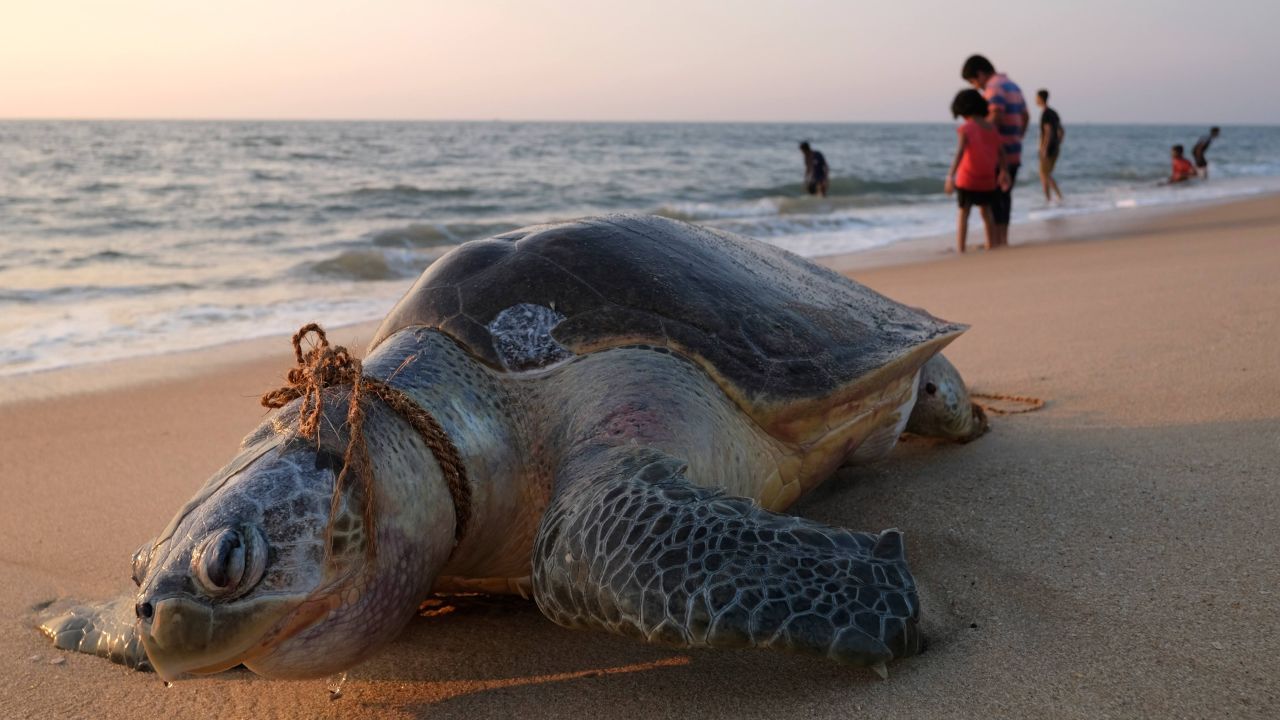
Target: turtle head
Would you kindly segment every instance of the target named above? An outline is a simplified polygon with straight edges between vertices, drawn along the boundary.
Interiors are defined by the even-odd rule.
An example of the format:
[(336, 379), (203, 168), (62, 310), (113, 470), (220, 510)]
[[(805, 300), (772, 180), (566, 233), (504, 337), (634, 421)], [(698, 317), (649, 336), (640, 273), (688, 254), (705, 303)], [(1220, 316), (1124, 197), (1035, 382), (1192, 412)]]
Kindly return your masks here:
[(154, 542), (134, 555), (134, 577), (139, 586), (136, 607), (142, 641), (153, 667), (166, 681), (188, 673), (212, 673), (243, 664), (258, 674), (281, 678), (319, 677), (346, 669), (369, 656), (393, 637), (413, 615), (453, 546), (453, 510), (446, 490), (442, 499), (428, 491), (405, 516), (388, 510), (373, 529), (364, 525), (366, 495), (379, 496), (378, 508), (404, 506), (409, 483), (419, 487), (422, 477), (396, 477), (386, 462), (374, 464), (376, 489), (350, 483), (334, 498), (335, 481), (344, 466), (339, 443), (303, 439), (277, 426), (251, 435), (239, 457), (212, 478)]
[(983, 409), (971, 401), (967, 388), (958, 371), (940, 352), (927, 361), (921, 370), (918, 382), (916, 402), (905, 429), (914, 434), (945, 439), (960, 442), (968, 442), (981, 436), (989, 429), (989, 423)]

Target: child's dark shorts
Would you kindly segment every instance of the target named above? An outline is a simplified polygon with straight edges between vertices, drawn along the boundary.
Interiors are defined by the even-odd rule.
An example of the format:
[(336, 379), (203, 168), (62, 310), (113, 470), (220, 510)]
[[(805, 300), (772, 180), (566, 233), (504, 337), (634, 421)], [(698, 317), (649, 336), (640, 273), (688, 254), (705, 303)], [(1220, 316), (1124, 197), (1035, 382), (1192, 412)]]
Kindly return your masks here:
[(982, 191), (966, 190), (962, 188), (956, 188), (956, 194), (958, 206), (962, 209), (967, 209), (973, 206), (982, 206), (991, 207), (996, 197), (996, 191)]

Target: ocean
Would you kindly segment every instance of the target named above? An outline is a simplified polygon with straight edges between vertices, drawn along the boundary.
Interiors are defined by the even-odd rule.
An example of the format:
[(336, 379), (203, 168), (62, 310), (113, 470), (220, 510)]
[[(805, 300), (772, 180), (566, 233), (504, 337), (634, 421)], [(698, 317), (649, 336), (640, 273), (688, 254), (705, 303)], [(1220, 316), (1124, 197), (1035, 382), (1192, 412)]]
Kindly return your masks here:
[[(858, 252), (907, 239), (953, 233), (954, 203), (940, 191), (956, 143), (953, 124), (678, 124), (456, 122), (0, 121), (0, 376), (289, 333), (308, 320), (333, 325), (381, 318), (428, 264), (458, 243), (533, 223), (610, 212), (656, 213), (740, 232), (808, 256)], [(1014, 243), (1019, 222), (1071, 214), (1248, 195), (1280, 188), (1280, 127), (1225, 127), (1210, 152), (1213, 180), (1175, 188), (1156, 185), (1168, 173), (1170, 144), (1192, 145), (1206, 127), (1072, 125), (1068, 114), (1066, 139), (1056, 175), (1068, 202), (1045, 206), (1031, 152), (1015, 192)], [(825, 155), (833, 173), (829, 198), (805, 196), (798, 141), (807, 139)]]

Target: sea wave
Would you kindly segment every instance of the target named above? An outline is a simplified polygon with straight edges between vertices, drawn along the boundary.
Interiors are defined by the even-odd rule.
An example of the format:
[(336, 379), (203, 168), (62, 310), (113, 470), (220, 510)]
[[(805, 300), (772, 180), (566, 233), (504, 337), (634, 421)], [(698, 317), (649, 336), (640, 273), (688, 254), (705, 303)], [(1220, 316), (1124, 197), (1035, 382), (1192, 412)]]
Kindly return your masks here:
[(375, 319), (396, 299), (392, 294), (382, 293), (318, 297), (310, 288), (300, 287), (293, 291), (284, 287), (268, 293), (278, 296), (270, 302), (235, 302), (225, 298), (204, 302), (181, 301), (160, 304), (118, 317), (102, 313), (91, 305), (79, 304), (55, 315), (42, 313), (39, 321), (0, 331), (0, 377), (137, 356), (196, 349), (226, 343), (229, 338), (241, 339), (284, 334), (318, 317), (324, 318), (326, 325), (335, 326)]
[[(828, 185), (828, 196), (864, 196), (868, 195), (887, 196), (934, 195), (943, 193), (943, 179), (933, 176), (917, 176), (899, 179), (885, 180), (873, 180), (857, 177), (839, 177), (831, 178)], [(805, 194), (805, 186), (799, 182), (764, 187), (746, 188), (740, 191), (740, 196), (747, 199), (775, 197), (801, 196)]]
[(201, 287), (184, 281), (175, 283), (139, 283), (114, 286), (90, 285), (72, 285), (38, 289), (26, 288), (0, 289), (0, 303), (31, 304), (54, 301), (83, 301), (114, 297), (132, 297), (159, 294), (169, 292), (183, 292), (197, 290)]
[(399, 247), (403, 248), (422, 247), (428, 247), (441, 244), (457, 243), (460, 239), (444, 225), (426, 224), (411, 224), (411, 225), (375, 232), (370, 238), (370, 242), (377, 247)]
[(935, 201), (945, 197), (940, 193), (935, 197), (898, 198), (891, 204), (868, 196), (832, 195), (825, 198), (805, 195), (794, 197), (772, 197), (746, 201), (708, 202), (669, 202), (652, 210), (654, 214), (690, 222), (710, 222), (735, 219), (791, 217), (790, 223), (818, 223), (823, 224), (856, 222), (855, 213), (867, 209), (884, 207), (889, 204), (895, 205)]
[(444, 245), (451, 246), (470, 240), (492, 236), (521, 227), (521, 223), (509, 222), (476, 222), (472, 223), (418, 223), (377, 231), (368, 236), (369, 242), (376, 247), (391, 248), (430, 248)]
[(363, 204), (380, 203), (396, 203), (431, 198), (465, 198), (476, 194), (475, 188), (461, 187), (425, 188), (410, 184), (396, 184), (391, 186), (379, 187), (363, 187), (339, 194), (339, 196), (355, 200)]
[(101, 251), (69, 259), (64, 263), (64, 267), (79, 267), (84, 265), (103, 262), (135, 261), (148, 259), (145, 255), (107, 249)]
[(101, 181), (93, 181), (76, 189), (80, 192), (91, 194), (109, 192), (119, 190), (122, 186), (118, 183)]
[(453, 247), (451, 246), (438, 246), (424, 249), (357, 249), (347, 250), (328, 258), (301, 265), (303, 272), (327, 278), (363, 282), (414, 278), (433, 262)]
[[(50, 236), (77, 237), (95, 237), (133, 231), (149, 231), (165, 228), (166, 224), (156, 220), (149, 220), (137, 217), (108, 220), (100, 220), (96, 218), (85, 224), (76, 224), (72, 222), (66, 222), (60, 226), (41, 229), (43, 233)], [(92, 217), (89, 212), (84, 212), (83, 217)]]
[(895, 180), (874, 181), (856, 177), (834, 178), (829, 185), (827, 197), (808, 196), (802, 183), (794, 183), (743, 189), (736, 197), (719, 201), (671, 202), (652, 210), (657, 214), (676, 219), (695, 222), (740, 218), (765, 217), (788, 215), (807, 216), (837, 215), (854, 209), (932, 201), (942, 197), (943, 184), (940, 178), (919, 176)]
[(765, 239), (794, 235), (804, 235), (818, 233), (850, 232), (871, 226), (872, 222), (864, 218), (848, 214), (830, 215), (790, 216), (747, 218), (730, 218), (706, 223), (725, 230), (750, 237)]
[(178, 183), (174, 182), (145, 188), (144, 192), (156, 196), (161, 196), (179, 193), (191, 193), (201, 190), (201, 185), (194, 183)]
[(692, 222), (721, 219), (774, 216), (778, 214), (781, 204), (779, 198), (762, 198), (752, 202), (723, 203), (709, 202), (672, 202), (655, 208), (652, 213), (677, 220)]
[(383, 253), (371, 250), (353, 250), (341, 253), (333, 257), (307, 264), (306, 269), (313, 273), (324, 276), (349, 280), (366, 281), (394, 279), (402, 275), (389, 262)]
[(249, 136), (232, 140), (230, 144), (233, 147), (247, 147), (251, 148), (265, 146), (283, 146), (286, 142), (286, 138), (281, 135), (266, 135), (262, 136)]

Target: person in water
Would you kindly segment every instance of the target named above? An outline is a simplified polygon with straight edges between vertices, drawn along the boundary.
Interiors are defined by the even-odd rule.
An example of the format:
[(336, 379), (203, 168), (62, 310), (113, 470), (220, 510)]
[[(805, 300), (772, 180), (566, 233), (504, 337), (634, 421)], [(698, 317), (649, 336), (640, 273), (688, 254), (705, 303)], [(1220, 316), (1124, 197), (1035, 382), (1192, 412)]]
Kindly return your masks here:
[(1039, 158), (1040, 178), (1047, 203), (1051, 200), (1051, 192), (1056, 193), (1059, 201), (1063, 199), (1062, 194), (1053, 176), (1062, 141), (1065, 135), (1058, 113), (1048, 106), (1049, 91), (1041, 88), (1037, 93), (1037, 106), (1041, 108)]
[(1003, 140), (1003, 148), (1008, 166), (1009, 184), (1007, 189), (998, 189), (992, 206), (995, 228), (993, 246), (1003, 246), (1008, 244), (1008, 229), (1012, 207), (1012, 189), (1015, 184), (1021, 159), (1022, 139), (1025, 134), (1030, 118), (1024, 98), (1018, 85), (1005, 74), (996, 72), (991, 62), (982, 55), (973, 55), (968, 58), (962, 67), (962, 78), (982, 94), (989, 104), (988, 121), (996, 127)]
[(963, 117), (965, 121), (957, 130), (958, 140), (956, 152), (944, 185), (944, 193), (950, 194), (955, 191), (959, 208), (957, 228), (957, 251), (962, 254), (966, 251), (967, 230), (970, 211), (973, 206), (980, 206), (986, 232), (986, 250), (1000, 247), (995, 240), (996, 224), (992, 207), (997, 201), (999, 191), (1009, 188), (1010, 181), (1004, 149), (1004, 140), (994, 124), (987, 119), (989, 111), (988, 101), (976, 90), (962, 90), (955, 96), (951, 108), (954, 117)]
[(805, 187), (808, 194), (826, 198), (829, 179), (829, 170), (825, 158), (821, 152), (812, 149), (808, 141), (800, 142), (799, 147), (804, 157), (805, 167)]
[(1184, 147), (1180, 144), (1172, 146), (1172, 168), (1170, 177), (1168, 179), (1168, 184), (1174, 184), (1184, 182), (1197, 176), (1197, 170), (1184, 156)]
[(1209, 175), (1208, 168), (1208, 162), (1205, 154), (1213, 139), (1216, 139), (1220, 133), (1220, 127), (1214, 126), (1207, 135), (1202, 136), (1193, 147), (1192, 154), (1198, 174), (1203, 178), (1207, 180)]

